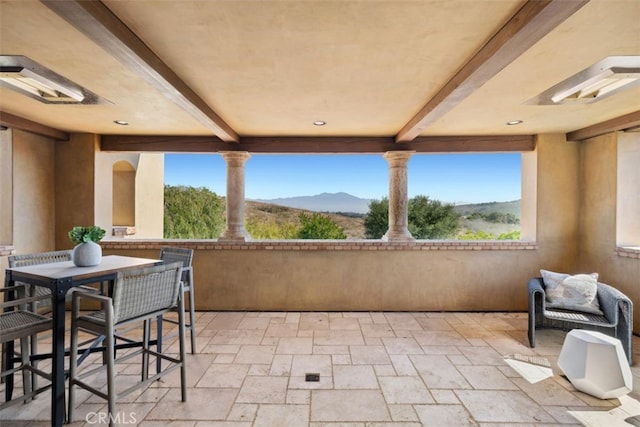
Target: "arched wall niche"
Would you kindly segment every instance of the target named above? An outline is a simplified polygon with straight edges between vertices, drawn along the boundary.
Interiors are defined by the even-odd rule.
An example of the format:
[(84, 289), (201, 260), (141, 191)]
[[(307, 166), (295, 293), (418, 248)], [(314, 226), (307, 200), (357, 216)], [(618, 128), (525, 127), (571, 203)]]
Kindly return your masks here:
[(112, 216), (113, 226), (124, 226), (131, 227), (135, 226), (135, 181), (136, 171), (133, 165), (127, 161), (121, 160), (115, 162), (112, 167), (113, 189)]

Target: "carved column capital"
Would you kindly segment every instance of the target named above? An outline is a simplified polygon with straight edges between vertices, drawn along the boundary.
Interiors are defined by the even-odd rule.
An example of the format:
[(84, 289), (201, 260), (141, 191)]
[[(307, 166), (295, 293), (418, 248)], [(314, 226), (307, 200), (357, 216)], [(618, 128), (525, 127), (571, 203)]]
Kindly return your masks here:
[(390, 168), (402, 167), (406, 168), (409, 160), (415, 151), (409, 150), (404, 150), (402, 151), (388, 151), (383, 154), (383, 156), (388, 163)]
[(251, 153), (244, 151), (222, 151), (220, 152), (228, 167), (244, 167), (245, 162), (251, 157)]

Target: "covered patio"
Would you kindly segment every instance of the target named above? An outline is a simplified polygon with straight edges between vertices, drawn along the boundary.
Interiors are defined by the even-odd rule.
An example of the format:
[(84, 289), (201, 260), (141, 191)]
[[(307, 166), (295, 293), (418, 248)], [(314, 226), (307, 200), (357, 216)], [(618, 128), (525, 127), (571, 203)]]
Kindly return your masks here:
[[(538, 425), (587, 426), (624, 425), (624, 419), (637, 415), (639, 368), (633, 367), (635, 391), (620, 399), (601, 400), (576, 390), (567, 379), (561, 376), (556, 363), (564, 337), (563, 331), (543, 330), (536, 349), (529, 349), (526, 340), (526, 315), (522, 313), (350, 312), (199, 312), (198, 317), (198, 354), (188, 356), (188, 401), (180, 404), (180, 382), (178, 373), (118, 402), (119, 425), (160, 426), (322, 426), (377, 427)], [(26, 405), (20, 405), (4, 410), (1, 418), (3, 425), (20, 426), (47, 425), (50, 417), (47, 394)], [(531, 383), (507, 364), (505, 360), (520, 355), (547, 360), (554, 372), (550, 378)], [(99, 416), (106, 414), (105, 401), (80, 393), (73, 425), (101, 425)], [(139, 363), (120, 366), (118, 379), (124, 385), (138, 381)], [(305, 381), (308, 373), (319, 374), (319, 382)], [(93, 363), (101, 363), (100, 356), (94, 356)]]
[[(156, 259), (162, 245), (193, 248), (199, 355), (189, 355), (189, 400), (184, 404), (172, 398), (174, 383), (159, 383), (122, 405), (145, 425), (165, 425), (169, 419), (188, 425), (282, 425), (290, 416), (290, 425), (407, 426), (446, 418), (473, 425), (579, 424), (567, 411), (609, 411), (623, 402), (596, 400), (576, 391), (556, 372), (553, 378), (531, 385), (504, 363), (504, 356), (518, 354), (548, 358), (553, 368), (565, 333), (542, 330), (534, 350), (526, 342), (527, 281), (543, 269), (571, 273), (599, 273), (599, 280), (617, 288), (634, 302), (634, 332), (640, 331), (640, 84), (640, 2), (595, 0), (413, 1), (69, 1), (0, 0), (0, 268), (7, 268), (7, 256), (72, 248), (67, 233), (74, 226), (95, 224), (107, 230), (102, 253)], [(244, 230), (244, 168), (252, 155), (317, 155), (348, 154), (383, 156), (389, 162), (390, 234), (383, 240), (255, 241)], [(435, 153), (494, 153), (522, 153), (522, 239), (517, 241), (415, 241), (406, 230), (406, 174), (411, 156)], [(167, 240), (163, 238), (163, 153), (212, 153), (224, 156), (227, 169), (227, 230), (215, 240)], [(1, 423), (47, 421), (47, 398), (1, 412)], [(85, 414), (102, 409), (101, 404), (90, 400), (80, 404)], [(303, 382), (302, 373), (320, 373), (320, 383)], [(346, 411), (339, 404), (353, 401)]]

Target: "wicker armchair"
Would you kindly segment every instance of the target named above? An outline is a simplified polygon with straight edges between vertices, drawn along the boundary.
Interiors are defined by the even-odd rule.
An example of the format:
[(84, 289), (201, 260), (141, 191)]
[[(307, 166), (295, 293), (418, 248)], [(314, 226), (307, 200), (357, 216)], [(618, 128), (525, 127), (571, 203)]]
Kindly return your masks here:
[(566, 311), (547, 308), (545, 304), (546, 300), (545, 287), (542, 277), (532, 278), (528, 283), (529, 305), (529, 328), (528, 335), (531, 348), (536, 346), (535, 332), (536, 328), (556, 328), (565, 330), (576, 329), (587, 329), (601, 332), (620, 340), (628, 359), (630, 366), (633, 362), (632, 338), (633, 318), (633, 305), (630, 299), (620, 291), (608, 285), (601, 283), (597, 284), (597, 297), (604, 316), (574, 311)]
[[(76, 385), (107, 400), (110, 425), (117, 419), (116, 400), (120, 397), (145, 386), (177, 368), (181, 370), (181, 381), (182, 401), (186, 401), (185, 323), (184, 306), (181, 286), (182, 266), (179, 262), (118, 273), (114, 284), (111, 297), (83, 292), (74, 293), (72, 301), (70, 366), (69, 375), (69, 422), (73, 421)], [(152, 350), (149, 345), (150, 325), (158, 317), (178, 306), (179, 336), (179, 354), (177, 358)], [(106, 364), (79, 372), (78, 365), (78, 336), (80, 332), (86, 332), (105, 342)], [(115, 384), (116, 377), (115, 364), (141, 354), (142, 373), (140, 382), (118, 393)], [(136, 329), (132, 324), (141, 324), (143, 332), (141, 347), (136, 351), (124, 353), (117, 361), (115, 358), (115, 333), (123, 331), (122, 327), (127, 326), (126, 332)], [(89, 379), (97, 379), (92, 375), (105, 368), (107, 372), (107, 394), (89, 384)], [(170, 362), (169, 367), (149, 377), (149, 355)], [(81, 302), (85, 299), (100, 302), (101, 311), (85, 314), (80, 313)]]
[[(22, 401), (26, 402), (36, 395), (50, 388), (50, 383), (39, 388), (33, 386), (32, 376), (39, 375), (51, 381), (51, 375), (37, 368), (30, 360), (29, 339), (41, 332), (51, 330), (52, 324), (51, 319), (28, 309), (34, 304), (50, 297), (47, 296), (27, 296), (25, 286), (19, 285), (0, 289), (0, 293), (6, 294), (1, 303), (0, 308), (3, 312), (0, 315), (0, 342), (6, 348), (12, 348), (4, 345), (20, 339), (20, 363), (19, 367), (14, 367), (13, 351), (4, 354), (5, 358), (0, 375), (3, 378), (11, 376), (11, 380), (7, 382), (5, 391), (6, 399), (0, 406), (1, 409)], [(19, 371), (23, 374), (23, 395), (17, 398), (13, 399), (13, 374)]]
[[(185, 324), (186, 328), (190, 334), (191, 353), (196, 354), (195, 312), (194, 282), (192, 264), (194, 250), (186, 248), (161, 247), (160, 257), (165, 263), (178, 262), (182, 263), (183, 268), (182, 273), (183, 292), (188, 293), (189, 299), (189, 317)], [(163, 316), (163, 321), (175, 324), (178, 323), (173, 319)]]

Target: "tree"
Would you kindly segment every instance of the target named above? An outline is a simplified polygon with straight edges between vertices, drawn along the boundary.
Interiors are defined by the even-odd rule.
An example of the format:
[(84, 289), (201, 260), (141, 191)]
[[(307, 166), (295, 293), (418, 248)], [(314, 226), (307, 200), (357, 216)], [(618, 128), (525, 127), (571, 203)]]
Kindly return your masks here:
[(301, 227), (298, 233), (298, 238), (303, 239), (346, 239), (346, 235), (341, 227), (336, 224), (327, 216), (316, 213), (308, 214), (304, 213), (300, 213), (299, 218), (301, 223)]
[(455, 212), (453, 204), (443, 203), (437, 200), (431, 200), (426, 196), (419, 195), (409, 200), (408, 211), (408, 228), (415, 239), (441, 239), (454, 236), (459, 224), (460, 215)]
[(173, 186), (165, 185), (164, 194), (164, 238), (187, 238), (214, 239), (219, 237), (225, 228), (225, 219), (224, 214), (225, 206), (224, 199), (205, 187), (197, 188), (186, 186)]
[(365, 238), (370, 239), (381, 239), (388, 229), (388, 219), (389, 203), (388, 198), (384, 197), (380, 200), (372, 200), (369, 204), (369, 211), (364, 215)]
[[(458, 228), (460, 215), (456, 213), (452, 204), (445, 204), (436, 200), (431, 200), (427, 197), (419, 195), (409, 200), (408, 207), (408, 228), (415, 239), (435, 239), (452, 237)], [(369, 205), (369, 212), (364, 216), (365, 238), (380, 239), (388, 229), (388, 220), (389, 202), (386, 197), (380, 200), (373, 200)]]

